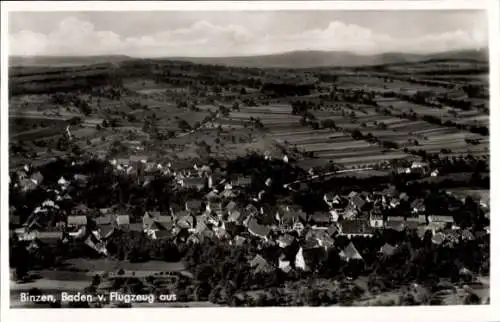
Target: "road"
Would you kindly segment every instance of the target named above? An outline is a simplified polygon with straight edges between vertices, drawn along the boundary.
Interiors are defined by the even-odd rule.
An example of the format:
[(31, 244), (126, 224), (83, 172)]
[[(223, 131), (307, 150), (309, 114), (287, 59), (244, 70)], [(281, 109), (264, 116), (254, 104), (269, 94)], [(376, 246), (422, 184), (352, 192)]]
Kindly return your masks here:
[(365, 168), (363, 169), (355, 169), (337, 170), (315, 175), (311, 175), (303, 179), (296, 180), (292, 182), (283, 185), (284, 188), (287, 189), (292, 185), (295, 184), (312, 180), (331, 175), (343, 173), (356, 172), (360, 172), (365, 171), (374, 170), (374, 168)]

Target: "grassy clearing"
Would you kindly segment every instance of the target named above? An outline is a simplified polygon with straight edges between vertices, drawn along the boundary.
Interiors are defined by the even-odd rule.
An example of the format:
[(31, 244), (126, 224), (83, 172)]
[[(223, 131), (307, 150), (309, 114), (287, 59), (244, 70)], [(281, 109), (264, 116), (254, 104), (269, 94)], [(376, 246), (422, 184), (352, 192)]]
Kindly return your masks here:
[(77, 269), (83, 271), (112, 271), (121, 269), (128, 270), (139, 270), (146, 271), (150, 270), (157, 271), (163, 271), (178, 272), (185, 269), (184, 263), (180, 262), (151, 261), (140, 263), (132, 263), (128, 261), (122, 261), (107, 259), (97, 259), (91, 260), (89, 259), (79, 258), (66, 261), (70, 268)]

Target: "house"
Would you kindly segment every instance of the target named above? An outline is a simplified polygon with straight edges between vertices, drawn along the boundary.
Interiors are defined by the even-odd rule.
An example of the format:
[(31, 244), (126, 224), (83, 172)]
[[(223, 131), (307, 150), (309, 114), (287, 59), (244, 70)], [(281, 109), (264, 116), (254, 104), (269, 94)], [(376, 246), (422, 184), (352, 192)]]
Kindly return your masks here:
[(350, 203), (359, 211), (363, 210), (367, 203), (365, 199), (364, 200), (360, 194), (357, 195), (350, 199)]
[(359, 194), (365, 201), (369, 202), (373, 202), (373, 197), (372, 193), (371, 193), (367, 191), (363, 191)]
[(37, 184), (30, 179), (23, 179), (19, 181), (19, 186), (21, 187), (22, 191), (27, 191), (34, 190), (37, 186)]
[(154, 215), (159, 216), (159, 212), (157, 212), (157, 214), (153, 214), (153, 212), (149, 213), (150, 212), (146, 212), (143, 216), (142, 220), (143, 224), (143, 228), (144, 232), (147, 232), (151, 227), (154, 221), (154, 219), (152, 219), (156, 216)]
[(172, 229), (174, 225), (174, 221), (172, 217), (173, 216), (167, 216), (161, 215), (163, 216), (154, 217), (153, 220), (153, 225), (152, 229), (163, 230), (168, 231)]
[(190, 215), (183, 215), (179, 217), (178, 218), (176, 222), (177, 227), (181, 228), (182, 229), (189, 229), (193, 228), (194, 224), (194, 220), (192, 216)]
[(245, 209), (248, 214), (254, 216), (258, 215), (260, 212), (258, 208), (252, 204), (248, 204)]
[(79, 239), (85, 237), (87, 234), (87, 227), (85, 226), (81, 226), (76, 229), (73, 230), (68, 233), (69, 236), (75, 239)]
[(344, 200), (338, 195), (336, 195), (330, 192), (329, 192), (324, 195), (323, 199), (325, 202), (329, 207), (333, 207), (335, 204), (339, 204)]
[(283, 272), (287, 273), (291, 271), (292, 269), (291, 265), (289, 260), (287, 259), (285, 254), (281, 254), (279, 258), (278, 264), (278, 268), (282, 270)]
[(383, 215), (379, 213), (375, 212), (372, 212), (371, 211), (369, 221), (370, 219), (370, 226), (373, 228), (382, 228), (384, 224)]
[(444, 229), (445, 229), (451, 225), (445, 222), (429, 222), (427, 226), (428, 229), (435, 233)]
[(450, 229), (448, 229), (441, 232), (446, 236), (446, 241), (450, 244), (457, 244), (460, 242), (462, 235), (458, 231)]
[(299, 222), (295, 222), (292, 227), (292, 230), (296, 232), (300, 235), (302, 235), (303, 232), (305, 228), (303, 223)]
[(35, 185), (39, 185), (43, 182), (44, 178), (40, 171), (38, 171), (31, 175), (30, 179)]
[(188, 245), (191, 244), (197, 244), (201, 243), (200, 237), (196, 235), (190, 235), (187, 240), (186, 242)]
[(241, 246), (245, 244), (246, 238), (238, 235), (234, 237), (232, 241), (230, 241), (230, 244), (236, 246)]
[(128, 226), (130, 223), (130, 219), (129, 215), (117, 215), (116, 218), (116, 222), (118, 226), (119, 227)]
[(303, 252), (303, 248), (301, 247), (300, 247), (295, 257), (295, 268), (301, 269), (305, 271), (307, 268), (304, 258)]
[(337, 222), (339, 220), (340, 216), (344, 214), (343, 211), (338, 211), (335, 209), (333, 209), (329, 211), (330, 216), (330, 220), (333, 222)]
[(328, 206), (331, 206), (333, 203), (334, 197), (335, 199), (335, 194), (331, 193), (333, 192), (329, 192), (324, 194), (323, 199)]
[(222, 217), (224, 213), (224, 208), (221, 202), (208, 202), (206, 206), (206, 211), (208, 212), (212, 212), (216, 214), (218, 215), (216, 216)]
[(257, 254), (249, 263), (250, 266), (255, 274), (262, 273), (266, 273), (272, 271), (273, 269), (272, 265), (269, 264), (267, 260), (264, 259), (261, 255)]
[(195, 199), (191, 199), (185, 202), (185, 210), (188, 211), (192, 211), (196, 212), (196, 211), (200, 210), (202, 204), (201, 200)]
[(386, 229), (390, 229), (398, 231), (403, 231), (405, 228), (405, 221), (404, 217), (398, 216), (389, 216), (385, 222), (384, 228)]
[(389, 202), (389, 206), (392, 208), (396, 208), (397, 207), (400, 205), (400, 200), (397, 198), (391, 198)]
[(402, 192), (399, 196), (400, 197), (398, 197), (400, 201), (408, 201), (409, 199), (409, 197), (406, 192)]
[(203, 190), (205, 186), (205, 182), (204, 178), (198, 177), (189, 177), (179, 180), (179, 184), (184, 188), (191, 189)]
[(344, 210), (342, 215), (343, 219), (349, 220), (353, 220), (359, 213), (355, 206), (351, 203), (349, 203), (347, 207)]
[(35, 240), (38, 236), (39, 232), (36, 230), (28, 230), (22, 229), (24, 230), (18, 229), (20, 230), (16, 230), (16, 233), (19, 241), (31, 241)]
[(225, 190), (221, 193), (221, 197), (225, 198), (226, 199), (231, 199), (236, 197), (237, 196), (237, 192), (236, 194), (233, 190)]
[(452, 215), (444, 214), (446, 215), (432, 215), (428, 217), (429, 222), (439, 222), (448, 224), (452, 224), (454, 223), (454, 219)]
[(36, 239), (42, 243), (45, 244), (53, 244), (63, 239), (63, 233), (59, 231), (53, 231), (55, 232), (49, 231), (42, 231), (37, 234), (37, 235)]
[(443, 244), (446, 240), (446, 235), (440, 232), (433, 234), (432, 239), (432, 243), (439, 245)]
[(67, 219), (67, 227), (70, 228), (79, 228), (79, 227), (87, 225), (87, 217), (85, 216), (80, 215), (78, 216), (68, 216)]
[(251, 183), (251, 177), (244, 176), (240, 176), (235, 179), (230, 181), (230, 183), (232, 186), (243, 187), (249, 186)]
[(241, 225), (246, 218), (248, 213), (244, 210), (238, 210), (238, 208), (236, 208), (229, 211), (228, 212), (228, 216), (227, 221), (229, 222), (233, 222), (238, 224)]
[[(78, 205), (74, 207), (71, 211), (71, 214), (74, 215), (79, 215), (86, 216), (90, 211), (90, 210), (86, 205), (82, 204), (78, 204)], [(53, 202), (49, 202), (45, 205), (48, 205), (53, 206)]]
[(347, 196), (349, 200), (351, 200), (355, 197), (359, 195), (359, 193), (355, 191), (351, 191), (348, 195), (349, 196)]
[(254, 236), (257, 237), (267, 240), (270, 232), (270, 228), (266, 226), (262, 225), (259, 224), (255, 218), (253, 218), (248, 221), (248, 225), (247, 228), (249, 233)]
[(92, 235), (88, 235), (84, 242), (86, 245), (95, 250), (95, 251), (104, 255), (107, 255), (107, 250), (104, 243), (100, 242), (96, 237)]
[(364, 220), (354, 219), (356, 220), (347, 220), (339, 223), (339, 235), (348, 237), (349, 238), (357, 236), (367, 237), (371, 237), (373, 234), (373, 230), (369, 225), (368, 221)]
[(279, 247), (283, 248), (287, 247), (291, 245), (295, 239), (292, 235), (288, 234), (286, 234), (279, 236), (279, 238), (277, 240)]
[(462, 236), (461, 236), (463, 240), (465, 240), (470, 241), (475, 239), (475, 237), (470, 229), (466, 229), (462, 231)]
[(419, 199), (415, 199), (410, 205), (412, 213), (415, 214), (421, 214), (425, 213), (426, 209), (424, 200), (420, 198)]
[(201, 234), (206, 230), (208, 229), (207, 224), (205, 220), (205, 216), (201, 215), (200, 216), (196, 216), (196, 223), (194, 231), (195, 234)]
[(328, 232), (329, 236), (336, 236), (339, 232), (339, 228), (338, 224), (331, 224), (327, 229), (327, 234)]
[(115, 231), (115, 227), (114, 225), (110, 223), (111, 224), (106, 224), (100, 225), (99, 230), (99, 238), (102, 239), (107, 239), (112, 236), (112, 235)]
[(419, 161), (415, 161), (411, 164), (410, 168), (413, 170), (414, 169), (421, 169), (426, 167), (427, 165), (426, 163)]
[(147, 156), (142, 155), (130, 155), (129, 160), (129, 162), (138, 163), (146, 164), (147, 162)]
[(279, 208), (276, 213), (276, 218), (282, 227), (286, 229), (292, 229), (293, 226), (297, 223), (305, 222), (307, 219), (307, 214), (301, 210), (292, 210), (289, 208)]
[(325, 212), (316, 212), (311, 215), (310, 220), (311, 224), (314, 226), (324, 227), (328, 227), (330, 225), (331, 221), (331, 217), (329, 213)]
[(67, 180), (66, 180), (62, 175), (58, 181), (59, 187), (60, 185), (62, 189), (66, 189), (66, 187), (71, 183)]
[(209, 201), (213, 201), (218, 200), (220, 199), (219, 192), (218, 194), (217, 190), (213, 190), (211, 191), (205, 195), (205, 199)]
[(418, 226), (417, 229), (417, 234), (419, 237), (419, 238), (423, 240), (428, 231), (432, 234), (432, 230), (428, 228), (430, 227), (424, 226)]
[(17, 180), (20, 180), (27, 179), (27, 172), (24, 170), (19, 170), (15, 172), (17, 176)]
[(230, 201), (230, 202), (226, 204), (225, 208), (228, 213), (228, 214), (232, 211), (236, 209), (238, 205), (236, 202), (232, 201)]
[(415, 223), (418, 225), (423, 225), (427, 224), (427, 221), (426, 216), (421, 214), (421, 215), (409, 217), (406, 218), (406, 223)]
[(306, 243), (312, 241), (315, 245), (315, 247), (322, 247), (327, 248), (332, 247), (334, 246), (334, 242), (333, 238), (331, 238), (327, 230), (324, 230), (312, 229), (310, 230), (309, 230), (305, 237), (306, 241)]
[(95, 222), (97, 226), (108, 225), (112, 224), (113, 223), (115, 219), (114, 218), (111, 214), (107, 214), (105, 215), (99, 216), (94, 219), (94, 223)]
[(350, 242), (339, 254), (340, 257), (347, 262), (353, 260), (363, 260), (363, 259), (359, 252), (356, 248), (352, 242)]
[(398, 248), (390, 244), (386, 243), (385, 243), (378, 252), (386, 256), (392, 256), (395, 252), (397, 249)]

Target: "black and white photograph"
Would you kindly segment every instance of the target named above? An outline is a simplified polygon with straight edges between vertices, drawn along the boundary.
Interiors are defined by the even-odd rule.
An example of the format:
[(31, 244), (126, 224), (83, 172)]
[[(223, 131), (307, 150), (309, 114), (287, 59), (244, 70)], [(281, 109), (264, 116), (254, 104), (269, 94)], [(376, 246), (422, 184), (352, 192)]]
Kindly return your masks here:
[(499, 108), (490, 104), (491, 20), (488, 8), (368, 8), (329, 8), (273, 6), (269, 9), (224, 9), (223, 2), (215, 9), (169, 9), (165, 2), (159, 10), (96, 9), (99, 4), (77, 10), (68, 6), (51, 10), (38, 10), (9, 10), (2, 47), (6, 44), (8, 66), (7, 95), (2, 102), (2, 127), (8, 127), (2, 179), (2, 191), (9, 203), (2, 207), (2, 251), (9, 262), (1, 267), (8, 270), (8, 298), (1, 301), (11, 309), (107, 308), (312, 307), (490, 306), (490, 142), (490, 108)]

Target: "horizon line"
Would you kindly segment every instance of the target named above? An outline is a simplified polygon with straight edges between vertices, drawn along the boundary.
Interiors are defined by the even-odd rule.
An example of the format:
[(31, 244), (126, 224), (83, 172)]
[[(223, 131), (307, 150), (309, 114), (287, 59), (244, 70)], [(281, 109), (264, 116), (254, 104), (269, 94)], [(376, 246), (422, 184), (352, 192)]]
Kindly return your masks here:
[(164, 55), (160, 56), (141, 56), (131, 55), (123, 53), (88, 55), (72, 55), (74, 54), (61, 55), (8, 55), (8, 58), (12, 58), (16, 57), (23, 58), (38, 58), (42, 57), (51, 58), (60, 58), (67, 57), (76, 58), (95, 57), (118, 56), (123, 56), (136, 59), (156, 59), (167, 58), (171, 59), (180, 58), (246, 58), (267, 56), (282, 55), (294, 53), (339, 53), (348, 54), (367, 57), (391, 54), (412, 55), (423, 56), (427, 55), (474, 51), (478, 52), (483, 51), (489, 51), (489, 46), (488, 45), (478, 48), (467, 48), (451, 50), (422, 52), (400, 51), (390, 51), (374, 53), (363, 53), (346, 50), (318, 50), (304, 49), (280, 52), (267, 53), (247, 55), (213, 56), (181, 56), (177, 55), (173, 56)]

